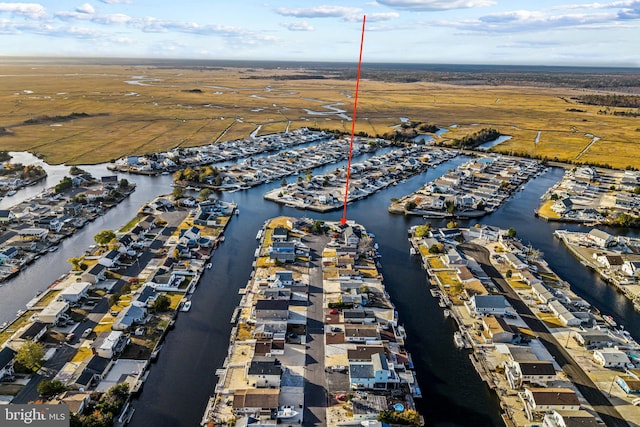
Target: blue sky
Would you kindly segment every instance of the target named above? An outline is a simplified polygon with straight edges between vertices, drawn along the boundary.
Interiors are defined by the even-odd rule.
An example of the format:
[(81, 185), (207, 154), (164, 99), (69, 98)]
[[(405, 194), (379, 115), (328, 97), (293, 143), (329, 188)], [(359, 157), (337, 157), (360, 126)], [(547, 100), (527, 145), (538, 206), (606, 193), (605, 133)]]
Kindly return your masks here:
[(569, 65), (640, 66), (638, 43), (640, 36), (640, 0), (563, 1), (551, 0), (269, 0), (96, 0), (84, 1), (52, 0), (33, 2), (4, 2), (0, 1), (0, 55), (24, 55), (281, 60), (357, 61), (362, 17), (367, 15), (363, 62), (384, 62)]

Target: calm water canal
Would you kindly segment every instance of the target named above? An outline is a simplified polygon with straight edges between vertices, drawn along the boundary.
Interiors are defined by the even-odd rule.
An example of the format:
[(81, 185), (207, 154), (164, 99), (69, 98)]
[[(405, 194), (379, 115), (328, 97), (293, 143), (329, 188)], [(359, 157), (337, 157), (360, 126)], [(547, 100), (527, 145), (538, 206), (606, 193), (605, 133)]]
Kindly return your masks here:
[[(255, 236), (265, 219), (279, 215), (306, 216), (328, 220), (339, 220), (341, 211), (323, 215), (302, 212), (262, 200), (262, 194), (280, 184), (272, 183), (241, 192), (220, 194), (221, 198), (239, 203), (240, 215), (233, 218), (225, 234), (226, 240), (212, 257), (213, 269), (205, 271), (190, 312), (180, 314), (175, 329), (168, 334), (166, 343), (138, 399), (134, 400), (135, 413), (132, 426), (193, 426), (199, 424), (208, 398), (212, 393), (217, 379), (214, 374), (226, 356), (231, 326), (229, 320), (239, 299), (238, 290), (245, 286), (250, 274), (256, 243)], [(347, 216), (376, 234), (380, 246), (385, 283), (408, 334), (408, 348), (413, 356), (424, 398), (418, 401), (420, 411), (431, 426), (501, 426), (498, 403), (481, 381), (470, 364), (467, 353), (455, 349), (452, 338), (453, 322), (442, 316), (442, 311), (428, 291), (424, 272), (417, 257), (410, 257), (407, 236), (407, 227), (424, 222), (421, 218), (390, 215), (387, 211), (389, 200), (406, 194), (463, 162), (466, 158), (457, 158), (361, 201), (349, 206)], [(522, 240), (543, 251), (551, 267), (570, 283), (577, 293), (627, 327), (634, 337), (640, 338), (640, 316), (625, 299), (575, 260), (551, 234), (558, 228), (575, 229), (579, 227), (548, 223), (534, 218), (533, 213), (543, 193), (562, 176), (562, 169), (552, 169), (528, 184), (499, 210), (480, 221), (505, 228), (514, 227)], [(126, 175), (126, 179), (137, 182), (138, 188), (131, 198), (63, 243), (59, 251), (49, 254), (0, 289), (0, 316), (8, 320), (36, 293), (70, 268), (67, 259), (80, 253), (93, 242), (93, 236), (104, 228), (117, 228), (128, 221), (141, 205), (159, 194), (170, 192), (171, 177), (139, 177)], [(104, 166), (95, 166), (91, 172), (107, 173)], [(66, 171), (56, 171), (61, 175), (45, 185), (54, 185)], [(324, 167), (323, 171), (331, 170), (340, 164)], [(35, 194), (45, 188), (30, 187)], [(463, 227), (475, 222), (462, 222)], [(445, 224), (433, 221), (436, 226)]]

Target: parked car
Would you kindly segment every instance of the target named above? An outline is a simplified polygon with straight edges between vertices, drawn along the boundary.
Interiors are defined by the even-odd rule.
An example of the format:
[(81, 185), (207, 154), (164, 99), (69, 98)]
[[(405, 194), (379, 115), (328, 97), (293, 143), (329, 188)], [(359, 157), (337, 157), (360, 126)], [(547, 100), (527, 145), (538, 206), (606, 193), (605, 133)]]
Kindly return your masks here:
[(82, 338), (88, 338), (93, 331), (93, 329), (92, 328), (88, 328), (84, 330), (82, 334)]

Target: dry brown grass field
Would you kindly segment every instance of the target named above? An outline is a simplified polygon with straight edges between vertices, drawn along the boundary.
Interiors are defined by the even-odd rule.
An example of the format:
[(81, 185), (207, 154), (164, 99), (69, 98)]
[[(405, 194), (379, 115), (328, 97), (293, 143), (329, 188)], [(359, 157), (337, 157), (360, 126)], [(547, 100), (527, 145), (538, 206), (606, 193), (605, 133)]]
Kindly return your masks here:
[[(5, 127), (11, 134), (0, 134), (0, 150), (31, 151), (50, 163), (83, 164), (104, 162), (129, 154), (144, 154), (182, 146), (197, 146), (217, 141), (247, 137), (261, 125), (259, 135), (307, 126), (351, 131), (351, 123), (322, 106), (333, 104), (351, 116), (354, 82), (328, 79), (304, 80), (280, 80), (267, 78), (281, 71), (237, 68), (199, 69), (112, 65), (22, 65), (8, 63), (0, 66), (0, 128)], [(387, 132), (400, 123), (402, 117), (446, 127), (457, 125), (443, 136), (443, 140), (461, 137), (483, 127), (492, 127), (513, 138), (497, 147), (497, 151), (508, 153), (526, 153), (564, 161), (595, 162), (621, 168), (640, 165), (640, 118), (596, 114), (601, 107), (575, 104), (570, 98), (586, 91), (525, 87), (463, 86), (423, 83), (393, 83), (365, 80), (361, 82), (356, 130), (373, 135)], [(73, 113), (88, 113), (91, 117), (24, 125), (25, 120), (41, 116), (64, 116)], [(577, 108), (586, 112), (569, 112), (568, 108)], [(592, 136), (600, 137), (599, 141), (591, 145)], [(541, 131), (539, 142), (535, 143), (537, 132)], [(281, 74), (292, 74), (291, 70), (282, 70)]]

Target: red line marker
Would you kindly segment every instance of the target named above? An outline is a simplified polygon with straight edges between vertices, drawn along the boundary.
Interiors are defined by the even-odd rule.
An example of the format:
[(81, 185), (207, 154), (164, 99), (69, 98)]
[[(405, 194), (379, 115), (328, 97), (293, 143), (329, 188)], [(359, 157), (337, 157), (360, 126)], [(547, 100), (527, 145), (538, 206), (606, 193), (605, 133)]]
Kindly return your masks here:
[(353, 113), (351, 132), (348, 161), (346, 176), (346, 183), (344, 199), (343, 213), (340, 224), (345, 225), (347, 221), (347, 215), (346, 217), (349, 187), (350, 179), (353, 144), (355, 133), (355, 128), (359, 88), (361, 69), (362, 57), (364, 38), (366, 18), (366, 14), (363, 17), (361, 39), (359, 57), (357, 72), (357, 76), (355, 94)]

